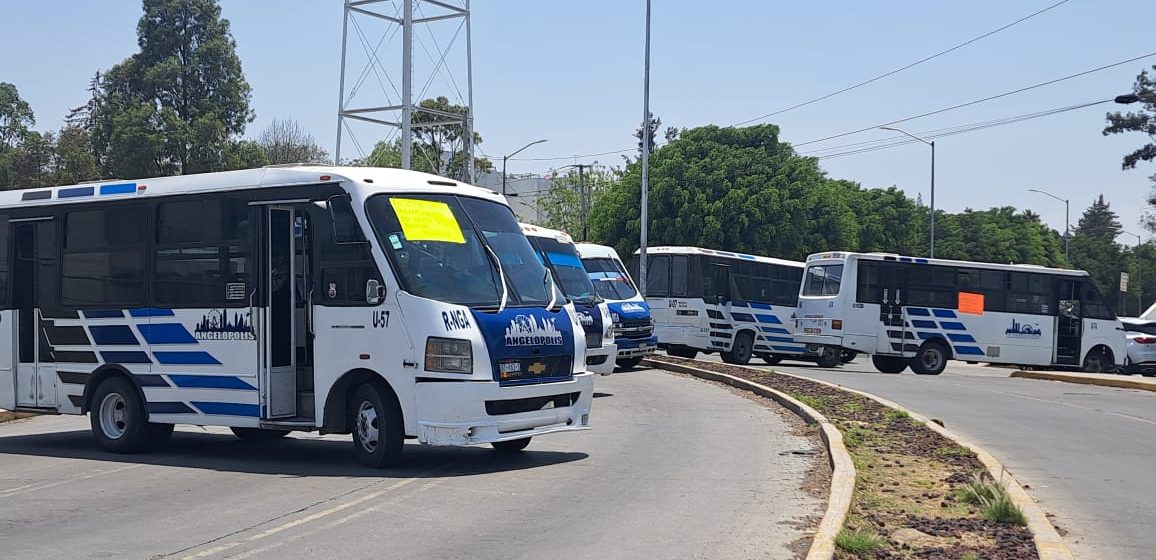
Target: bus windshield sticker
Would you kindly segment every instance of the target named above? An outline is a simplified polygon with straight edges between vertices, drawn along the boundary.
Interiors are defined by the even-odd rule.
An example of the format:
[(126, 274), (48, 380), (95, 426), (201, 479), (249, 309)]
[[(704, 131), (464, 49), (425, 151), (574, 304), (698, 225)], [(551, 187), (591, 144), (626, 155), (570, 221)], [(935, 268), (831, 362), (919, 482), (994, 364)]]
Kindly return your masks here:
[(965, 292), (958, 292), (958, 311), (962, 313), (978, 315), (983, 315), (984, 309), (985, 298), (984, 294), (980, 294)]
[(444, 202), (401, 198), (391, 198), (390, 202), (397, 216), (405, 236), (410, 241), (431, 241), (464, 244), (465, 240), (461, 228), (448, 204)]

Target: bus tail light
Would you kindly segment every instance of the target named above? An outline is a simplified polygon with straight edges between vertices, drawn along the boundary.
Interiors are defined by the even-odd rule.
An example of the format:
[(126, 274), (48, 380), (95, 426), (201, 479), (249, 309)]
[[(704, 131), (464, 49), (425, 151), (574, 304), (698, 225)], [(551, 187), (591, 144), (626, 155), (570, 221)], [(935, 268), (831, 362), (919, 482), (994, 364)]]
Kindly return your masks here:
[(841, 320), (836, 319), (831, 321), (831, 326), (833, 330), (842, 330), (843, 326), (843, 321)]
[(1156, 337), (1147, 337), (1141, 336), (1133, 339), (1136, 343), (1143, 344), (1149, 344), (1156, 343)]
[(428, 337), (425, 352), (425, 370), (433, 372), (458, 373), (472, 373), (472, 350), (470, 341), (466, 340), (435, 337)]

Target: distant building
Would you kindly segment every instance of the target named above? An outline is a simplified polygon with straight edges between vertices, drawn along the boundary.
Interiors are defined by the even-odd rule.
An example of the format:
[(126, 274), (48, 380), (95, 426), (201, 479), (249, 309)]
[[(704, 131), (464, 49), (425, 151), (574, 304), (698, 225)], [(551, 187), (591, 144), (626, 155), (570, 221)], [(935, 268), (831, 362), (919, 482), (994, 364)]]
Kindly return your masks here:
[[(531, 174), (508, 174), (506, 181), (506, 194), (509, 202), (515, 214), (520, 221), (540, 225), (546, 216), (540, 206), (540, 199), (550, 190), (553, 179)], [(490, 172), (479, 174), (474, 184), (483, 187), (502, 193), (501, 172)]]

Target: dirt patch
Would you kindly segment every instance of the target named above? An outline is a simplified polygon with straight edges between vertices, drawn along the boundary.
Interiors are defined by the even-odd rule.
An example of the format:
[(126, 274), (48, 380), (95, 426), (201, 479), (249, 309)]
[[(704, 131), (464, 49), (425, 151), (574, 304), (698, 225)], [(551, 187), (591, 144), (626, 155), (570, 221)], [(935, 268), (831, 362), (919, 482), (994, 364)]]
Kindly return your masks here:
[[(819, 411), (840, 429), (857, 471), (854, 497), (846, 525), (846, 530), (879, 535), (886, 542), (875, 550), (857, 555), (841, 550), (836, 551), (836, 559), (868, 558), (879, 559), (937, 559), (982, 558), (986, 560), (1027, 560), (1039, 559), (1031, 533), (1026, 527), (984, 520), (978, 508), (957, 497), (974, 473), (985, 472), (984, 466), (972, 452), (911, 419), (906, 413), (886, 407), (871, 399), (825, 385), (764, 370), (662, 356), (658, 360), (701, 368), (742, 378), (786, 393)], [(922, 545), (901, 544), (888, 537), (901, 529), (915, 529), (932, 537)]]

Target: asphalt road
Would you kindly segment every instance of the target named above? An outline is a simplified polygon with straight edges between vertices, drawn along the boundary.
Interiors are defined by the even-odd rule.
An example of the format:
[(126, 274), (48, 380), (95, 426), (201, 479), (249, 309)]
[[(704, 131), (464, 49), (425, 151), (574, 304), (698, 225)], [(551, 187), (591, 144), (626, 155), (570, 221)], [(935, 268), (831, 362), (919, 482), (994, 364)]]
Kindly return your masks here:
[(775, 369), (816, 378), (881, 396), (926, 416), (943, 420), (947, 428), (993, 453), (1024, 484), (1046, 512), (1053, 514), (1057, 527), (1070, 532), (1066, 538), (1081, 560), (1156, 559), (1149, 536), (1156, 525), (1156, 393), (1008, 377), (1010, 370), (953, 362), (941, 376), (920, 376), (907, 372), (896, 375), (878, 373), (862, 356), (854, 362), (829, 371), (801, 362), (784, 362)]
[(226, 430), (179, 427), (171, 448), (156, 454), (118, 456), (102, 453), (90, 438), (85, 417), (42, 417), (0, 425), (0, 553), (4, 558), (465, 558), (478, 559), (549, 558), (789, 558), (787, 545), (804, 534), (796, 522), (807, 515), (820, 515), (825, 504), (799, 490), (811, 458), (779, 453), (811, 445), (794, 434), (779, 413), (719, 387), (655, 371), (639, 370), (597, 380), (593, 431), (539, 438), (521, 455), (506, 458), (484, 448), (429, 448), (407, 443), (407, 465), (396, 471), (373, 471), (356, 465), (345, 437), (301, 434), (286, 440), (253, 444), (234, 439)]

